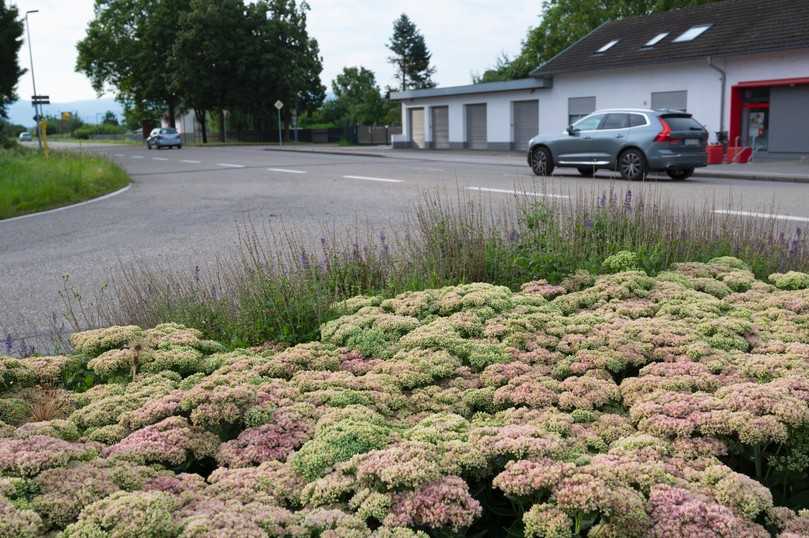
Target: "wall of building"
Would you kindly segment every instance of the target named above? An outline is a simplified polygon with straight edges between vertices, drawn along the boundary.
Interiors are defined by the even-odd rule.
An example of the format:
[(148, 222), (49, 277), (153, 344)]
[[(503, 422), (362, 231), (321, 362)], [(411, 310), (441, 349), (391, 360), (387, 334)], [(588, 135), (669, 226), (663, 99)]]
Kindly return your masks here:
[(450, 144), (454, 148), (463, 148), (467, 140), (465, 105), (486, 103), (487, 107), (487, 137), (490, 149), (503, 150), (511, 149), (513, 138), (513, 120), (512, 116), (513, 102), (534, 99), (542, 100), (552, 89), (537, 89), (533, 90), (476, 94), (470, 95), (407, 100), (402, 102), (403, 134), (394, 138), (394, 145), (405, 147), (411, 139), (408, 110), (412, 108), (423, 108), (425, 112), (425, 134), (428, 145), (432, 142), (431, 107), (448, 106)]
[[(530, 91), (479, 94), (451, 97), (407, 100), (402, 103), (404, 134), (397, 139), (398, 145), (405, 146), (410, 138), (407, 122), (407, 108), (422, 107), (426, 110), (426, 134), (428, 143), (431, 137), (429, 106), (449, 106), (450, 140), (453, 147), (463, 147), (466, 137), (465, 104), (487, 103), (487, 131), (491, 149), (509, 149), (513, 140), (512, 101), (539, 99), (539, 132), (550, 134), (563, 132), (568, 125), (568, 98), (573, 97), (596, 97), (596, 108), (650, 107), (652, 92), (688, 91), (687, 110), (710, 131), (712, 140), (723, 125), (720, 119), (721, 75), (709, 66), (705, 58), (695, 61), (554, 76), (553, 88)], [(746, 81), (809, 77), (809, 49), (733, 57), (728, 59), (715, 59), (714, 63), (727, 72), (724, 131), (729, 129), (731, 109), (731, 87), (739, 82)]]

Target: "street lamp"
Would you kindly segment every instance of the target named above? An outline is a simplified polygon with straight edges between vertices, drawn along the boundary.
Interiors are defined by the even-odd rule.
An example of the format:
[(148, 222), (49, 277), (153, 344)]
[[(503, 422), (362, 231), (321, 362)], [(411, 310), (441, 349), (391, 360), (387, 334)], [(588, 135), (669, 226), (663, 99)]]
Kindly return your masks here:
[[(30, 25), (27, 17), (31, 14), (38, 13), (40, 10), (30, 10), (25, 12), (25, 22), (27, 37), (29, 52), (29, 58), (30, 62), (33, 87), (33, 95), (32, 100), (37, 94), (34, 70), (32, 48), (30, 33)], [(39, 149), (42, 149), (42, 144), (39, 124), (40, 116), (40, 112), (38, 106), (34, 104), (35, 113), (36, 131)]]

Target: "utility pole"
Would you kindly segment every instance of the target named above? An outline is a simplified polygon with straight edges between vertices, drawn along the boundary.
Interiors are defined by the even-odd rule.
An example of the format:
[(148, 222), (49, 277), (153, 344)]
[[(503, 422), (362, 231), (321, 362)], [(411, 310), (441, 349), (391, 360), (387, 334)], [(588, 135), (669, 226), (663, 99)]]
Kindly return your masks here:
[[(38, 13), (38, 10), (30, 10), (25, 13), (25, 22), (27, 37), (32, 80), (33, 86), (33, 96), (37, 96), (33, 61), (32, 46), (30, 35), (30, 24), (28, 18), (29, 14)], [(41, 119), (40, 109), (36, 103), (32, 106), (34, 106), (35, 113), (36, 131), (39, 149), (42, 150), (42, 143), (39, 123)]]

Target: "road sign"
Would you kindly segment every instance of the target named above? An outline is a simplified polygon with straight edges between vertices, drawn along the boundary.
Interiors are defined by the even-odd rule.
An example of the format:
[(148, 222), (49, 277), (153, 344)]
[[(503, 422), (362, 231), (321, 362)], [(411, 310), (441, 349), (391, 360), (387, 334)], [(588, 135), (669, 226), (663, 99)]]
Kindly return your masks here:
[(49, 96), (39, 96), (35, 95), (33, 96), (32, 97), (32, 103), (35, 105), (46, 105), (50, 104), (50, 101)]
[(282, 101), (278, 100), (279, 101), (276, 101), (274, 105), (276, 109), (280, 111), (284, 106), (284, 104)]
[(70, 121), (72, 118), (72, 113), (70, 112), (62, 112), (61, 117), (62, 117), (62, 121)]

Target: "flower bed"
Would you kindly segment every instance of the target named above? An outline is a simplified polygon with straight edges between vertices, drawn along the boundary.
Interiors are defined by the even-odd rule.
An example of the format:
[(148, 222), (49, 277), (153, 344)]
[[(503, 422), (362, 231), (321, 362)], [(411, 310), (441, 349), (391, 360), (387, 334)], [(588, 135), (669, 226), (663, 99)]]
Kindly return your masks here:
[[(493, 285), (473, 284), (405, 294), (389, 300), (364, 296), (336, 305), (343, 316), (322, 326), (322, 340), (285, 349), (272, 346), (228, 352), (196, 331), (172, 324), (149, 329), (118, 327), (73, 335), (77, 355), (52, 360), (0, 358), (0, 410), (7, 409), (0, 425), (0, 536), (34, 536), (63, 530), (65, 536), (368, 536), (389, 537), (467, 535), (546, 537), (799, 537), (809, 531), (809, 384), (809, 276), (793, 272), (760, 282), (740, 261), (725, 257), (706, 264), (681, 264), (654, 278), (627, 268), (624, 254), (604, 266), (620, 272), (594, 278), (579, 274), (557, 286), (533, 281), (517, 293)], [(69, 395), (65, 416), (44, 416), (30, 402), (45, 383)]]

